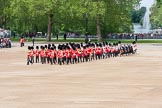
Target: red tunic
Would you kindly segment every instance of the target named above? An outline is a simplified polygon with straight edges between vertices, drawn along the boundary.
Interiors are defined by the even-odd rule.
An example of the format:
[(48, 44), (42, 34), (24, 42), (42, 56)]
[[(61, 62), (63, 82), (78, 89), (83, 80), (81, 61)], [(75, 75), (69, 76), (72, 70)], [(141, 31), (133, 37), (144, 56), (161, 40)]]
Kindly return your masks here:
[(51, 50), (49, 48), (46, 52), (46, 56), (49, 57), (50, 57), (51, 53)]
[(63, 57), (63, 53), (60, 49), (60, 51), (58, 51), (57, 56), (58, 58), (62, 58)]
[(87, 55), (90, 55), (92, 50), (91, 48), (87, 48)]
[(31, 58), (31, 53), (32, 53), (30, 49), (27, 54), (28, 59), (30, 56)]
[(72, 58), (76, 58), (76, 51), (74, 49), (72, 52)]
[(38, 50), (35, 51), (35, 56), (38, 57), (40, 53), (40, 51)]
[(81, 49), (77, 49), (76, 55), (79, 57), (80, 57), (82, 53)]
[(54, 58), (55, 57), (55, 53), (54, 50), (51, 50), (50, 58)]
[(100, 50), (98, 46), (96, 49), (95, 47), (95, 52), (96, 54), (100, 54)]
[(25, 41), (23, 37), (21, 40), (20, 38), (20, 43), (24, 43)]
[(82, 53), (82, 57), (88, 56), (87, 55), (87, 50), (85, 49), (83, 49)]
[(40, 51), (40, 56), (43, 57), (45, 56), (45, 51), (43, 50)]
[(57, 50), (54, 50), (54, 57), (58, 56), (57, 55)]
[(103, 54), (103, 48), (100, 48), (100, 54)]

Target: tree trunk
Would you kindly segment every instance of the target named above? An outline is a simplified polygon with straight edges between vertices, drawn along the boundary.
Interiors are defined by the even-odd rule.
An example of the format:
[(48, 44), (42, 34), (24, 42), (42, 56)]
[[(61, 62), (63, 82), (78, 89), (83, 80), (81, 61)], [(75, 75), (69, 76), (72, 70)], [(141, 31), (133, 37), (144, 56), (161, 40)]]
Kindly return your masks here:
[(6, 22), (6, 17), (4, 17), (6, 16), (2, 17), (2, 25), (3, 29), (6, 29), (6, 25), (7, 21)]
[(100, 17), (101, 16), (97, 15), (97, 31), (98, 41), (101, 42), (102, 42), (101, 30)]
[(53, 15), (54, 14), (49, 14), (48, 19), (48, 28), (47, 37), (47, 41), (51, 41), (51, 36), (53, 21), (52, 23)]

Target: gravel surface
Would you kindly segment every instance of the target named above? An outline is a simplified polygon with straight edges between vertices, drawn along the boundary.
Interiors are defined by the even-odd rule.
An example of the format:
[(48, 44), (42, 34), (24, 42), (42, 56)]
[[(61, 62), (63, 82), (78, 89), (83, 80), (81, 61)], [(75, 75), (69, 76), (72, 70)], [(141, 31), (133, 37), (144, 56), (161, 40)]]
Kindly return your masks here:
[(14, 43), (14, 47), (10, 49), (0, 49), (0, 108), (162, 108), (162, 46), (157, 44), (138, 44), (138, 51), (136, 55), (125, 56), (121, 57), (113, 58), (85, 63), (76, 64), (72, 65), (62, 65), (64, 66), (44, 64), (46, 65), (39, 64), (35, 64), (28, 66), (26, 64), (26, 53), (27, 45), (31, 45), (28, 42), (25, 47), (20, 48), (18, 43)]

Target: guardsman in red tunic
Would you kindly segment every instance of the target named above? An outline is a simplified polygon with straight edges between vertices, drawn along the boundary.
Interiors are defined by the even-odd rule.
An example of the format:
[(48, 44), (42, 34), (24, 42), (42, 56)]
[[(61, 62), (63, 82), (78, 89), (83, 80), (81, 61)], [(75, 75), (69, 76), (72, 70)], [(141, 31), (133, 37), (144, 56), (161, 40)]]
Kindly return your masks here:
[(41, 58), (41, 63), (44, 64), (45, 62), (45, 50), (44, 46), (41, 46), (40, 56)]
[(34, 62), (34, 55), (35, 53), (34, 48), (35, 47), (31, 46), (31, 60), (33, 64)]
[(107, 42), (105, 48), (106, 53), (106, 57), (109, 57), (109, 47)]
[(91, 51), (92, 56), (92, 60), (95, 60), (95, 46), (96, 45), (92, 44), (92, 53)]
[(112, 51), (112, 56), (115, 57), (115, 45), (113, 45), (112, 49), (111, 53)]
[(62, 61), (63, 53), (61, 46), (58, 50), (57, 54), (58, 60), (58, 64), (61, 65), (62, 65)]
[(106, 58), (107, 58), (106, 46), (104, 46), (103, 48), (102, 46), (103, 52), (103, 59)]
[(50, 61), (51, 49), (49, 46), (46, 52), (47, 61), (48, 65)]
[(108, 56), (110, 59), (111, 55), (111, 44), (109, 44), (108, 47)]
[(25, 41), (24, 37), (21, 37), (20, 42), (20, 46), (23, 47), (25, 42)]
[(95, 53), (96, 57), (96, 61), (98, 59), (100, 59), (100, 49), (98, 44), (96, 44)]
[(80, 47), (79, 47), (75, 50), (77, 51), (76, 56), (77, 54), (77, 59), (78, 63), (81, 62), (82, 62), (82, 51)]
[(119, 51), (118, 44), (116, 42), (115, 49), (115, 57), (117, 57), (119, 53)]
[(137, 45), (135, 41), (133, 43), (132, 41), (133, 53), (134, 55), (137, 51)]
[(64, 45), (62, 52), (63, 52), (63, 54), (62, 61), (64, 65), (66, 61), (66, 49)]
[(72, 62), (73, 64), (77, 62), (76, 55), (76, 50), (77, 49), (73, 48), (72, 55)]
[(36, 62), (37, 63), (39, 63), (39, 57), (40, 55), (39, 46), (36, 46), (35, 54)]
[(87, 58), (86, 56), (87, 62), (89, 60), (90, 62), (90, 56), (91, 50), (89, 45), (87, 45), (86, 50), (87, 54)]
[(99, 55), (102, 60), (103, 56), (103, 50), (101, 42), (100, 44), (99, 47), (100, 45), (99, 50)]
[(100, 52), (101, 60), (103, 57), (103, 48), (104, 47), (100, 46)]
[(44, 48), (45, 53), (44, 56), (44, 62), (46, 65), (47, 57), (47, 45), (45, 45)]
[(72, 52), (73, 50), (71, 46), (69, 52), (70, 50), (70, 54), (71, 58), (70, 60), (71, 65), (72, 63)]
[(110, 56), (113, 57), (113, 52), (114, 50), (112, 44), (110, 47)]
[(82, 59), (83, 62), (87, 61), (87, 57), (86, 59), (87, 53), (86, 46), (84, 46), (82, 52), (82, 57), (83, 61)]
[(55, 48), (51, 47), (50, 59), (49, 60), (51, 64), (52, 66), (54, 62), (54, 55), (55, 57), (54, 49)]
[(57, 62), (57, 53), (56, 46), (54, 46), (54, 54), (53, 63), (56, 64)]
[(90, 59), (89, 57), (90, 61), (94, 60), (94, 54), (93, 45), (90, 45), (89, 50), (88, 50), (90, 55)]
[(70, 47), (67, 47), (65, 52), (66, 58), (66, 63), (68, 66), (69, 62), (71, 62), (71, 56)]
[(28, 46), (27, 59), (27, 65), (29, 65), (31, 63), (32, 64), (31, 58), (32, 54), (30, 53), (32, 53), (31, 48), (32, 47)]

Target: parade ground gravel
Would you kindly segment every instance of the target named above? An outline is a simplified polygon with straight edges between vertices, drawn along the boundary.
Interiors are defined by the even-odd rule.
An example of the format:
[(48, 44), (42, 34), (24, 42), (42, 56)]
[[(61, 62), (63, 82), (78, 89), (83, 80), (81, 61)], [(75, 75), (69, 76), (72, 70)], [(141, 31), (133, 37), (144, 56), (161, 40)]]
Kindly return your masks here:
[(13, 43), (13, 47), (10, 49), (0, 49), (0, 108), (162, 108), (162, 44), (139, 44), (137, 54), (128, 56), (119, 57), (100, 60), (90, 62), (71, 65), (58, 65), (40, 64), (26, 65), (26, 57), (27, 45), (21, 48), (18, 43)]

